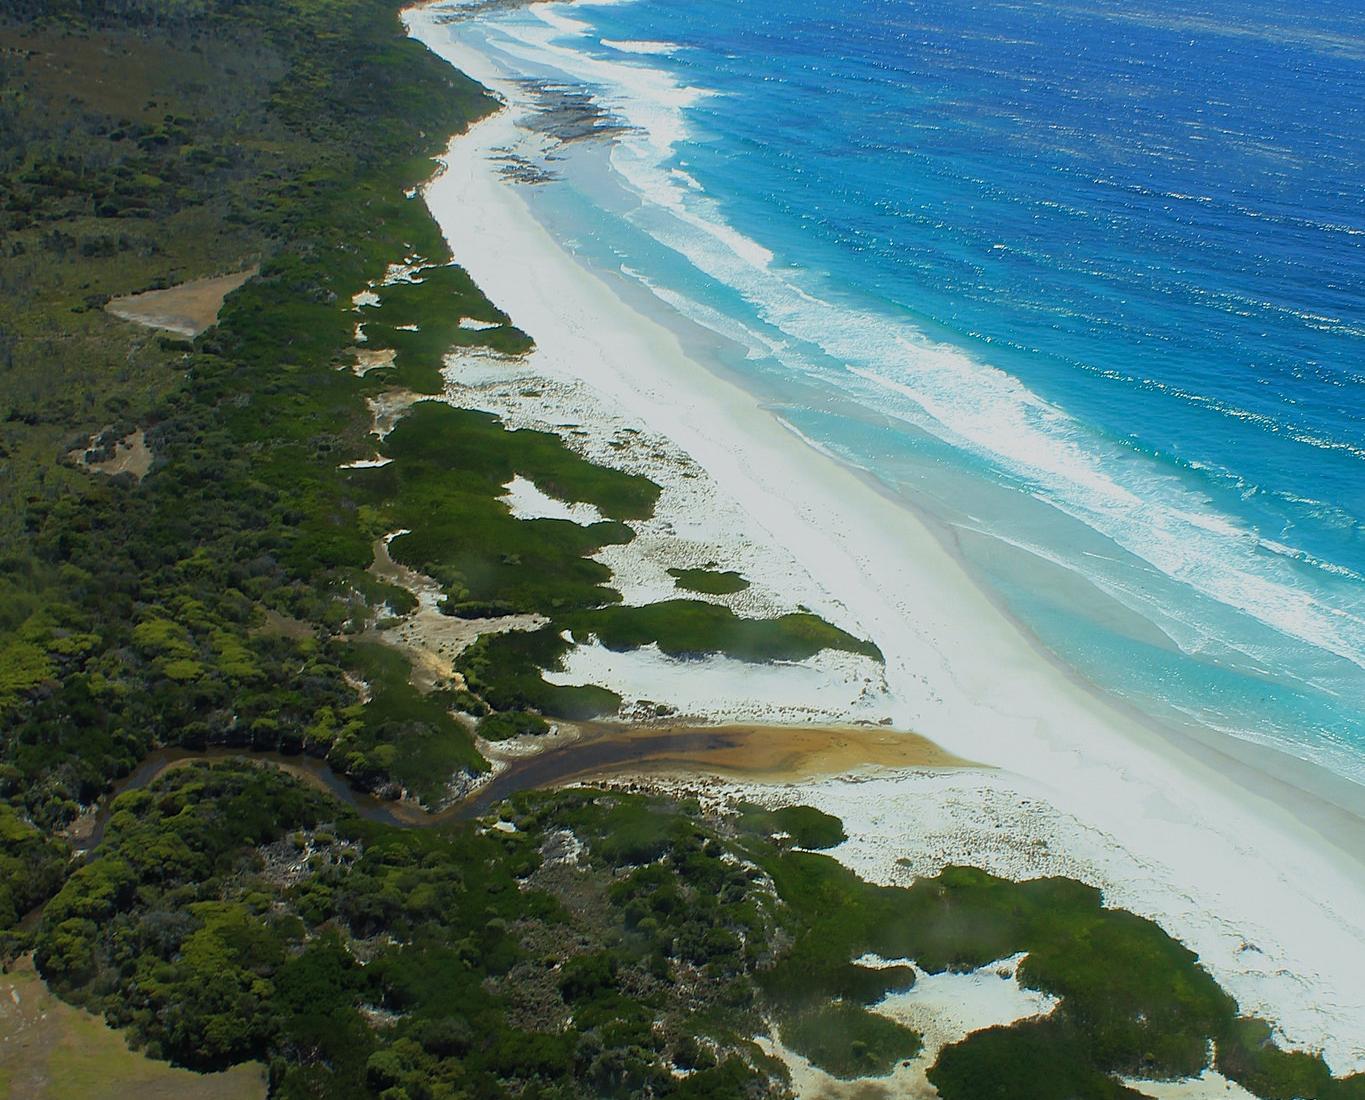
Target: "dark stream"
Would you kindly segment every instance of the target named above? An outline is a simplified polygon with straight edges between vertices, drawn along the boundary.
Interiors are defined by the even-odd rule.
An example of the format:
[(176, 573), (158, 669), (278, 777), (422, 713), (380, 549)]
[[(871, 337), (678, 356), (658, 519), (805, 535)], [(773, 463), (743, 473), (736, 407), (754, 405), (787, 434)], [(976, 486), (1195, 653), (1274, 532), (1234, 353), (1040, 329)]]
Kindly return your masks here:
[(557, 786), (577, 780), (603, 777), (646, 764), (654, 766), (692, 762), (705, 753), (731, 749), (741, 742), (741, 737), (734, 732), (712, 729), (663, 730), (659, 729), (593, 726), (583, 739), (517, 760), (490, 782), (444, 813), (452, 813), (461, 818), (480, 816), (498, 802), (519, 791)]
[(437, 812), (427, 812), (413, 803), (387, 800), (356, 789), (323, 760), (308, 756), (225, 747), (202, 749), (168, 748), (151, 752), (130, 774), (119, 780), (100, 801), (90, 833), (74, 842), (75, 850), (88, 853), (99, 844), (107, 826), (113, 801), (126, 791), (144, 788), (170, 769), (188, 762), (245, 759), (274, 765), (333, 795), (365, 819), (401, 827), (427, 827), (480, 816), (506, 797), (523, 790), (551, 787), (580, 779), (604, 776), (648, 763), (655, 766), (697, 759), (699, 755), (733, 748), (742, 740), (735, 732), (713, 729), (656, 729), (598, 724), (584, 728), (584, 737), (511, 762), (495, 778), (460, 801)]

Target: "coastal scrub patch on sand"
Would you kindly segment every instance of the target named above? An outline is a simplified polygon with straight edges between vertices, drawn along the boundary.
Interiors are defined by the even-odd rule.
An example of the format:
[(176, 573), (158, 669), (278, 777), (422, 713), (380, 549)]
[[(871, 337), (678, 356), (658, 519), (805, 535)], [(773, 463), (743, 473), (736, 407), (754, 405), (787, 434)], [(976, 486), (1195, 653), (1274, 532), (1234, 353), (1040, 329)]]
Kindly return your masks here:
[[(601, 546), (633, 537), (621, 518), (648, 513), (658, 490), (649, 481), (587, 463), (550, 433), (506, 430), (493, 415), (423, 401), (411, 407), (384, 440), (384, 453), (394, 460), (381, 467), (352, 470), (347, 476), (372, 506), (389, 517), (390, 527), (405, 530), (388, 544), (393, 559), (433, 578), (446, 590), (446, 611), (469, 618), (537, 611), (549, 615), (566, 608), (593, 607), (620, 597), (609, 588), (610, 570), (587, 557)], [(591, 502), (611, 519), (586, 526), (563, 520), (518, 520), (500, 498), (516, 473), (554, 489), (558, 497)]]
[[(426, 392), (439, 392), (440, 370), (446, 355), (455, 347), (479, 346), (509, 356), (524, 354), (532, 345), (531, 338), (513, 326), (509, 318), (482, 294), (465, 271), (451, 263), (416, 266), (406, 279), (371, 285), (372, 302), (367, 299), (354, 306), (367, 349), (390, 351), (394, 354), (387, 362), (372, 357), (365, 372), (388, 385), (398, 385)], [(462, 324), (464, 318), (479, 322), (478, 328)]]
[(770, 838), (787, 836), (796, 847), (814, 850), (828, 849), (836, 846), (847, 839), (842, 823), (838, 818), (809, 806), (784, 806), (773, 810), (751, 803), (741, 803), (738, 807), (738, 825), (743, 831)]
[(523, 711), (511, 711), (489, 714), (479, 719), (477, 726), (478, 735), (488, 741), (501, 741), (523, 736), (540, 736), (550, 731), (550, 725), (539, 715)]
[(733, 571), (719, 571), (708, 568), (668, 568), (667, 573), (675, 578), (676, 587), (703, 594), (716, 595), (730, 595), (747, 589), (751, 584), (740, 573)]
[[(621, 697), (599, 686), (548, 684), (541, 672), (557, 669), (576, 638), (596, 637), (609, 649), (633, 649), (655, 644), (669, 656), (721, 654), (744, 661), (800, 661), (829, 648), (881, 659), (877, 648), (806, 612), (749, 620), (722, 606), (699, 600), (670, 600), (638, 607), (615, 606), (621, 595), (609, 586), (611, 570), (589, 557), (604, 546), (628, 543), (635, 535), (626, 521), (649, 518), (660, 489), (646, 477), (587, 461), (553, 432), (506, 428), (497, 416), (433, 401), (414, 403), (381, 442), (388, 463), (347, 470), (350, 483), (395, 534), (385, 545), (392, 560), (433, 579), (443, 591), (442, 611), (462, 618), (491, 619), (535, 612), (551, 619), (549, 628), (481, 637), (452, 662), (470, 692), (496, 711), (535, 711), (561, 718), (587, 718), (617, 711)], [(519, 477), (552, 499), (591, 505), (604, 519), (586, 524), (563, 519), (517, 517), (505, 489)]]
[(922, 1046), (921, 1038), (915, 1031), (852, 1003), (836, 1001), (799, 1013), (782, 1025), (780, 1035), (782, 1041), (813, 1064), (834, 1076), (845, 1079), (884, 1076), (899, 1062), (914, 1057)]
[(548, 683), (542, 676), (543, 669), (554, 668), (571, 645), (554, 627), (536, 631), (484, 636), (464, 651), (454, 663), (468, 687), (496, 711), (538, 711), (545, 715), (573, 720), (592, 718), (616, 712), (620, 705), (620, 695), (595, 685), (561, 685)]
[(675, 657), (719, 653), (744, 661), (802, 660), (828, 647), (880, 657), (871, 644), (862, 642), (816, 617), (801, 612), (772, 619), (742, 619), (725, 607), (697, 601), (674, 601), (640, 607), (611, 607), (563, 614), (556, 618), (556, 625), (542, 630), (482, 637), (456, 658), (455, 667), (464, 677), (467, 686), (496, 710), (533, 709), (554, 717), (580, 719), (614, 713), (621, 704), (621, 696), (603, 687), (547, 683), (542, 672), (558, 669), (578, 637), (595, 636), (611, 649), (634, 649), (656, 643)]
[(768, 619), (745, 619), (723, 606), (697, 600), (674, 600), (640, 606), (619, 606), (566, 616), (563, 621), (577, 634), (592, 634), (608, 649), (622, 650), (657, 644), (662, 653), (676, 657), (717, 653), (745, 661), (802, 661), (825, 649), (843, 650), (881, 661), (882, 655), (875, 645), (858, 639), (812, 614), (795, 612)]
[(1258, 1018), (1238, 1018), (1218, 1041), (1215, 1068), (1225, 1076), (1240, 1083), (1255, 1095), (1273, 1100), (1308, 1097), (1318, 1100), (1365, 1100), (1365, 1072), (1346, 1078), (1334, 1078), (1322, 1056), (1300, 1051), (1283, 1051), (1276, 1046), (1272, 1025)]

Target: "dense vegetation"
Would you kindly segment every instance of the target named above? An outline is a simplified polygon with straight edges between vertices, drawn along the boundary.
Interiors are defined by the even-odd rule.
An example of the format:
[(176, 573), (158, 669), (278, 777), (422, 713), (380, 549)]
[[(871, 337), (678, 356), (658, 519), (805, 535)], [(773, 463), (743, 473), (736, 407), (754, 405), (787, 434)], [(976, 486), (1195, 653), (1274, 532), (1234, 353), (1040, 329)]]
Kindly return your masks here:
[[(497, 821), (419, 830), (369, 823), (270, 767), (239, 762), (176, 768), (147, 789), (120, 796), (101, 847), (48, 904), (37, 940), (39, 968), (61, 994), (104, 1014), (150, 1053), (206, 1070), (253, 1058), (267, 1061), (278, 1097), (781, 1096), (786, 1072), (750, 1041), (774, 1024), (783, 1041), (838, 1077), (882, 1074), (920, 1049), (920, 1036), (876, 1011), (882, 996), (914, 987), (912, 959), (928, 971), (973, 969), (1022, 952), (1021, 980), (1060, 999), (1050, 1016), (975, 1034), (944, 1051), (929, 1075), (945, 1098), (1127, 1096), (1117, 1075), (1163, 1078), (1199, 1073), (1216, 1041), (1222, 1068), (1264, 1096), (1346, 1098), (1362, 1095), (1365, 1077), (1333, 1082), (1318, 1059), (1279, 1053), (1187, 952), (1148, 921), (1102, 906), (1098, 892), (1064, 879), (1012, 883), (963, 867), (903, 888), (876, 887), (802, 844), (832, 845), (844, 838), (839, 821), (804, 806), (716, 815), (691, 804), (589, 790), (518, 795)], [(866, 966), (869, 953), (891, 965)]]
[[(464, 741), (454, 752), (468, 766), (480, 763), (445, 708), (420, 707), (404, 675), (388, 676), (380, 707), (363, 712), (347, 676), (364, 676), (376, 661), (338, 639), (390, 596), (367, 577), (374, 526), (336, 465), (371, 451), (365, 381), (342, 369), (354, 329), (344, 304), (396, 256), (449, 257), (425, 210), (404, 195), (442, 139), (491, 106), (488, 96), (402, 36), (391, 4), (353, 0), (327, 4), (42, 5), (37, 23), (0, 25), (4, 48), (22, 63), (9, 66), (0, 105), (8, 131), (26, 135), (0, 152), (0, 198), (8, 255), (0, 258), (4, 449), (0, 517), (7, 553), (0, 575), (1, 789), (35, 825), (61, 825), (156, 744), (232, 743), (322, 752), (363, 783), (396, 785), (424, 768), (432, 739)], [(97, 309), (107, 296), (255, 262), (262, 274), (230, 299), (220, 325), (192, 344), (153, 336)], [(146, 479), (92, 477), (61, 460), (69, 446), (107, 424), (144, 427), (157, 464)], [(436, 382), (432, 359), (415, 352), (393, 366), (409, 381)], [(468, 287), (466, 311), (492, 321), (497, 311)], [(486, 329), (485, 340), (506, 342), (505, 329)], [(102, 78), (72, 83), (72, 71)]]
[[(25, 914), (53, 893), (65, 877), (69, 855), (67, 845), (60, 840), (52, 838), (22, 819), (12, 806), (0, 804), (0, 930), (12, 929)], [(9, 944), (0, 940), (0, 955), (8, 952)]]
[[(732, 928), (764, 928), (764, 919), (746, 891), (748, 875), (705, 852), (702, 829), (684, 816), (659, 816), (677, 851), (666, 877), (679, 897), (703, 903), (672, 915), (678, 946), (638, 926), (637, 909), (619, 902), (612, 868), (631, 854), (615, 846), (580, 863), (553, 853), (573, 851), (567, 827), (599, 842), (653, 808), (578, 799), (530, 803), (515, 832), (466, 826), (437, 831), (403, 830), (360, 822), (272, 769), (232, 764), (177, 769), (150, 789), (121, 797), (99, 856), (73, 876), (47, 909), (38, 945), (38, 963), (56, 990), (106, 1015), (152, 1053), (206, 1069), (253, 1057), (269, 1061), (276, 1096), (632, 1096), (727, 1097), (771, 1094), (768, 1068), (749, 1042), (752, 991), (731, 988), (762, 953), (760, 935), (746, 957)], [(682, 872), (693, 866), (734, 885), (730, 904), (708, 896)], [(679, 1080), (667, 1071), (675, 1063), (696, 1071)]]
[[(513, 711), (487, 730), (538, 729), (535, 711), (566, 717), (614, 711), (620, 701), (602, 688), (550, 686), (540, 673), (560, 660), (565, 627), (611, 635), (610, 645), (661, 641), (679, 650), (785, 654), (862, 643), (808, 616), (759, 624), (685, 601), (593, 619), (620, 598), (593, 551), (634, 537), (625, 521), (650, 515), (659, 490), (646, 479), (587, 463), (552, 433), (507, 430), (495, 417), (418, 398), (440, 392), (443, 355), (474, 343), (498, 354), (521, 354), (531, 343), (456, 265), (424, 205), (410, 196), (448, 136), (494, 106), (490, 97), (401, 34), (395, 0), (167, 1), (114, 5), (72, 2), (32, 4), (32, 22), (0, 22), (0, 47), (13, 60), (0, 91), (0, 120), (23, 140), (0, 149), (0, 216), (8, 254), (0, 257), (0, 533), (0, 794), (40, 828), (63, 826), (155, 746), (217, 743), (318, 753), (360, 786), (440, 804), (486, 768), (460, 712)], [(505, 666), (472, 652), (467, 675), (424, 695), (411, 684), (405, 657), (356, 639), (415, 610), (413, 594), (370, 570), (377, 541), (393, 533), (389, 554), (440, 584), (447, 614), (477, 618), (534, 611), (557, 620), (544, 639), (501, 643), (518, 652)], [(229, 298), (216, 326), (192, 342), (153, 335), (99, 309), (111, 296), (255, 264), (261, 273)], [(96, 435), (109, 441), (141, 427), (155, 459), (149, 476), (92, 477), (64, 457)], [(518, 473), (561, 499), (591, 501), (610, 519), (591, 525), (514, 518), (499, 496)], [(381, 441), (370, 403), (387, 401), (406, 411)], [(392, 461), (383, 467), (345, 468), (380, 447)]]
[[(76, 867), (61, 831), (155, 746), (221, 744), (319, 753), (361, 787), (442, 803), (485, 767), (461, 711), (491, 740), (544, 731), (544, 717), (610, 713), (620, 701), (601, 687), (546, 682), (574, 639), (748, 659), (800, 659), (826, 647), (879, 656), (873, 647), (806, 613), (757, 622), (700, 599), (624, 608), (594, 550), (628, 539), (659, 493), (648, 480), (587, 463), (558, 438), (437, 402), (442, 356), (456, 345), (518, 355), (530, 342), (454, 263), (423, 205), (409, 197), (448, 136), (493, 107), (489, 96), (401, 35), (392, 0), (17, 0), (0, 17), (0, 161), (0, 927), (7, 953), (35, 944), (42, 973), (63, 996), (103, 1014), (149, 1053), (201, 1069), (263, 1058), (280, 1097), (782, 1096), (785, 1072), (751, 1041), (767, 1029), (835, 1075), (879, 1074), (920, 1048), (920, 1036), (875, 1011), (881, 997), (913, 985), (915, 969), (969, 968), (1024, 951), (1023, 980), (1062, 999), (1049, 1018), (977, 1034), (945, 1051), (931, 1074), (943, 1097), (1123, 1095), (1113, 1076), (1194, 1073), (1215, 1041), (1219, 1067), (1263, 1097), (1358, 1098), (1365, 1082), (1333, 1080), (1320, 1058), (1278, 1051), (1261, 1021), (1244, 1020), (1191, 955), (1149, 923), (1102, 907), (1097, 893), (1061, 879), (1014, 885), (962, 868), (898, 891), (871, 886), (814, 851), (842, 841), (841, 823), (808, 807), (707, 815), (697, 806), (591, 791), (517, 797), (499, 822), (410, 830), (367, 822), (275, 770), (238, 763), (184, 768), (121, 798), (91, 859)], [(434, 579), (454, 617), (539, 613), (549, 626), (483, 638), (459, 656), (450, 682), (419, 691), (406, 655), (385, 645), (378, 625), (414, 612), (413, 593), (371, 570), (376, 544), (389, 536), (392, 559)], [(115, 320), (101, 308), (113, 296), (259, 265), (261, 272), (228, 300), (216, 328), (189, 342)], [(515, 474), (562, 500), (592, 502), (607, 519), (592, 525), (515, 518), (497, 498)], [(142, 428), (156, 461), (146, 478), (92, 476), (65, 455)], [(678, 570), (678, 587), (713, 596), (743, 589), (738, 573)], [(407, 411), (382, 439), (370, 404), (401, 399)], [(35, 932), (20, 918), (49, 898)], [(343, 468), (380, 450), (384, 467)]]

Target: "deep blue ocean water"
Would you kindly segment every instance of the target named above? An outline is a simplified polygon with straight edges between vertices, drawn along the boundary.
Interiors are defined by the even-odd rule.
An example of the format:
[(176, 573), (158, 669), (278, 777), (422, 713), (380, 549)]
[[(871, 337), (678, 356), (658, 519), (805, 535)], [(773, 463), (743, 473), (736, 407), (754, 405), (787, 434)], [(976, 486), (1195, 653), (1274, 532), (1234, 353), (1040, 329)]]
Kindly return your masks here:
[(728, 366), (801, 431), (941, 519), (978, 577), (1063, 661), (1152, 714), (1189, 719), (1284, 748), (1365, 783), (1365, 7), (1329, 0), (1298, 12), (1258, 2), (1001, 3), (901, 0), (636, 0), (599, 6), (539, 5), (458, 29), (511, 71), (587, 88), (631, 130), (611, 147), (568, 155), (560, 182), (535, 190), (536, 211), (590, 263), (630, 280), (743, 349)]

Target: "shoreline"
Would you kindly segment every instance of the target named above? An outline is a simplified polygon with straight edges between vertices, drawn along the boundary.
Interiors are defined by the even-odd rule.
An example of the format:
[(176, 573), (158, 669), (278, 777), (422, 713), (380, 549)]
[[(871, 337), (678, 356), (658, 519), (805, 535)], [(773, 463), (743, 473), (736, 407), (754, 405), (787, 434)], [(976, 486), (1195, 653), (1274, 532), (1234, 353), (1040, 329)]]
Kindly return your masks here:
[[(528, 371), (585, 385), (623, 416), (672, 442), (739, 504), (762, 539), (790, 549), (843, 613), (831, 621), (869, 636), (886, 654), (893, 724), (930, 738), (950, 753), (1000, 768), (1002, 789), (1051, 809), (1053, 820), (1112, 902), (1154, 918), (1195, 951), (1247, 1010), (1275, 1019), (1290, 1044), (1322, 1049), (1338, 1074), (1365, 1065), (1365, 959), (1360, 958), (1365, 892), (1349, 835), (1365, 835), (1359, 814), (1314, 807), (1314, 794), (1273, 773), (1291, 770), (1306, 784), (1311, 764), (1288, 770), (1274, 749), (1184, 740), (1122, 711), (1049, 657), (984, 594), (924, 520), (805, 442), (750, 395), (692, 358), (673, 331), (633, 309), (553, 240), (488, 155), (517, 138), (512, 110), (506, 108), (453, 141), (425, 197), (458, 259), (484, 291), (537, 340)], [(410, 31), (438, 54), (515, 102), (517, 92), (474, 53), (451, 43), (425, 8), (406, 14)], [(828, 781), (801, 787), (797, 797), (828, 790), (828, 811), (857, 810), (868, 788)], [(1124, 879), (1136, 866), (1144, 871), (1137, 885)], [(1349, 791), (1335, 790), (1331, 802), (1348, 801)]]

